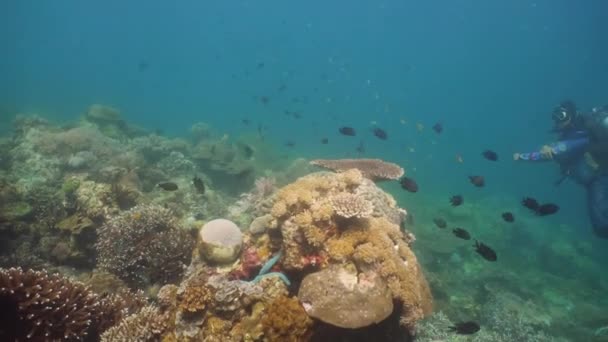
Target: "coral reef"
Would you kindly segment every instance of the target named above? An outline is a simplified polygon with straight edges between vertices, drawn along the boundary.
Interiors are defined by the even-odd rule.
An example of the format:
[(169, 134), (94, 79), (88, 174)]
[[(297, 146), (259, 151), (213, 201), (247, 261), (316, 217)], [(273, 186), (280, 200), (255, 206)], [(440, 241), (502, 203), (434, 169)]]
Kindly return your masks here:
[(190, 257), (193, 246), (193, 240), (188, 232), (179, 228), (169, 210), (153, 205), (139, 205), (117, 216), (109, 218), (99, 230), (97, 246), (99, 267), (115, 274), (132, 286), (140, 286), (156, 283), (165, 283), (179, 278), (183, 272), (184, 265)]
[[(404, 171), (398, 166), (378, 160), (350, 160), (324, 161), (327, 167), (341, 172), (321, 172), (304, 176), (278, 190), (276, 183), (285, 184), (314, 168), (302, 159), (279, 173), (274, 167), (290, 159), (280, 159), (259, 135), (234, 139), (214, 133), (208, 125), (193, 126), (193, 140), (173, 139), (132, 128), (122, 119), (118, 109), (102, 105), (92, 105), (78, 124), (58, 127), (37, 118), (19, 119), (14, 139), (0, 148), (11, 148), (6, 162), (0, 160), (0, 227), (3, 264), (45, 266), (79, 277), (87, 286), (53, 275), (13, 271), (12, 278), (27, 278), (23, 285), (9, 283), (18, 290), (11, 292), (1, 285), (0, 302), (10, 301), (14, 309), (8, 314), (27, 309), (35, 313), (10, 318), (17, 330), (0, 329), (8, 332), (61, 337), (87, 333), (95, 341), (103, 331), (102, 340), (306, 341), (318, 336), (372, 336), (375, 331), (385, 330), (383, 336), (396, 336), (392, 328), (408, 335), (416, 322), (429, 312), (432, 300), (422, 272), (410, 247), (414, 239), (402, 226), (407, 213), (392, 198), (372, 181), (398, 178)], [(79, 320), (57, 322), (33, 305), (49, 294), (54, 295), (46, 304), (61, 299), (76, 306), (59, 308), (56, 313)], [(203, 181), (206, 190), (195, 189), (191, 179), (196, 176)], [(156, 186), (163, 181), (177, 184), (171, 191)], [(151, 298), (158, 306), (146, 306)], [(210, 219), (223, 216), (233, 221)]]
[[(337, 214), (330, 199), (339, 196), (351, 196), (358, 193), (360, 198), (366, 199), (362, 194), (376, 194), (369, 188), (376, 187), (370, 180), (363, 178), (362, 173), (355, 168), (341, 173), (316, 173), (303, 177), (279, 190), (271, 212), (281, 233), (284, 257), (281, 262), (282, 267), (292, 272), (301, 271), (310, 266), (306, 261), (312, 256), (318, 256), (328, 264), (352, 262), (356, 267), (356, 273), (375, 272), (385, 281), (394, 299), (401, 304), (401, 325), (412, 332), (416, 322), (431, 312), (432, 304), (430, 290), (414, 254), (409, 247), (412, 241), (410, 235), (402, 232), (399, 224), (401, 220), (400, 212), (392, 201), (385, 200), (377, 202), (380, 210), (369, 213), (370, 218), (345, 218)], [(357, 207), (348, 212), (358, 211), (361, 206), (368, 208), (373, 205), (347, 202)], [(398, 213), (389, 217), (383, 213), (392, 211)], [(324, 267), (323, 263), (319, 264), (315, 263), (316, 267)], [(399, 221), (391, 222), (391, 218)]]
[(309, 164), (339, 172), (345, 171), (351, 169), (358, 169), (366, 177), (374, 181), (389, 180), (396, 180), (403, 176), (404, 172), (403, 168), (395, 164), (378, 159), (339, 159), (335, 160), (321, 159), (311, 160)]

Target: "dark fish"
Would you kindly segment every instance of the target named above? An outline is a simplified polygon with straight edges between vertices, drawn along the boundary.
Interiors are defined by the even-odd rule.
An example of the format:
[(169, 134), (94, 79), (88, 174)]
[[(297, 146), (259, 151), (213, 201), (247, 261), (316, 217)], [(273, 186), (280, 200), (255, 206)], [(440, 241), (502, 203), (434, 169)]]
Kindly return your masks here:
[(450, 198), (450, 202), (452, 206), (458, 206), (462, 204), (463, 202), (463, 197), (460, 195), (455, 195)]
[(196, 176), (195, 176), (192, 181), (195, 188), (199, 194), (204, 194), (205, 192), (205, 187), (204, 183), (200, 177)]
[(257, 69), (261, 69), (264, 68), (265, 64), (264, 62), (259, 62), (257, 65)]
[(479, 331), (480, 330), (480, 326), (476, 322), (470, 321), (468, 322), (463, 322), (457, 323), (453, 326), (449, 327), (450, 330), (458, 334), (467, 335), (473, 334)]
[(248, 119), (242, 119), (241, 121), (244, 125), (248, 125), (252, 122)]
[(410, 192), (414, 192), (414, 193), (418, 191), (418, 186), (416, 182), (412, 179), (407, 177), (402, 177), (399, 182), (402, 188)]
[(159, 183), (158, 186), (159, 187), (164, 190), (169, 191), (174, 191), (178, 189), (178, 185), (176, 183), (172, 182), (161, 182), (163, 183)]
[(295, 147), (295, 142), (291, 141), (287, 141), (285, 144), (286, 146), (291, 148)]
[(269, 103), (270, 99), (268, 96), (260, 96), (259, 99), (262, 104), (267, 105)]
[(328, 140), (329, 142), (328, 138), (322, 138), (321, 141), (322, 144), (328, 144)]
[(432, 129), (438, 134), (442, 133), (443, 129), (443, 127), (441, 123), (436, 123), (436, 124), (432, 126)]
[(470, 240), (471, 236), (470, 236), (469, 232), (462, 228), (454, 228), (452, 231), (455, 236), (462, 239), (466, 240)]
[(434, 218), (433, 221), (438, 228), (442, 228), (443, 229), (447, 227), (447, 222), (442, 218)]
[(374, 135), (380, 139), (383, 140), (387, 140), (388, 136), (385, 130), (384, 130), (380, 128), (376, 127), (372, 129)]
[(474, 246), (476, 250), (476, 252), (482, 256), (485, 259), (489, 261), (493, 262), (497, 261), (497, 256), (495, 251), (491, 248), (483, 243), (476, 240), (475, 239), (475, 244)]
[(555, 204), (551, 203), (546, 203), (548, 204), (544, 204), (540, 205), (536, 211), (536, 214), (540, 216), (545, 216), (555, 214), (558, 210), (559, 212), (559, 206)]
[(469, 176), (469, 179), (471, 183), (477, 187), (484, 187), (485, 183), (485, 178), (482, 176)]
[(531, 210), (536, 211), (537, 211), (540, 205), (536, 199), (529, 197), (525, 197), (521, 202), (523, 206)]
[(492, 161), (496, 161), (498, 160), (498, 156), (496, 152), (489, 150), (485, 150), (482, 154), (483, 157), (488, 160)]
[(355, 136), (356, 134), (356, 132), (354, 128), (346, 126), (344, 126), (339, 128), (339, 132), (343, 135), (350, 136)]
[(286, 90), (287, 88), (288, 87), (284, 84), (281, 84), (278, 89), (279, 92), (282, 92)]
[(514, 222), (515, 219), (513, 214), (510, 212), (506, 212), (502, 214), (502, 217), (504, 221), (509, 222), (509, 223)]

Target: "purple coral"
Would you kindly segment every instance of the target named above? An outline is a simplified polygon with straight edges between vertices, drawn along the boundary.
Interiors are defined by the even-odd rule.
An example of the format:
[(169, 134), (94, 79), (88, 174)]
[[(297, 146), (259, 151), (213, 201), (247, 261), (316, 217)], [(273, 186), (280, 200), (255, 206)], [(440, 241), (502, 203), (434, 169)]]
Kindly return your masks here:
[(178, 227), (169, 210), (155, 205), (139, 205), (117, 216), (111, 218), (98, 230), (99, 236), (97, 247), (99, 267), (116, 275), (132, 286), (140, 286), (155, 283), (165, 283), (174, 280), (182, 275), (185, 264), (189, 261), (194, 243), (188, 232)]

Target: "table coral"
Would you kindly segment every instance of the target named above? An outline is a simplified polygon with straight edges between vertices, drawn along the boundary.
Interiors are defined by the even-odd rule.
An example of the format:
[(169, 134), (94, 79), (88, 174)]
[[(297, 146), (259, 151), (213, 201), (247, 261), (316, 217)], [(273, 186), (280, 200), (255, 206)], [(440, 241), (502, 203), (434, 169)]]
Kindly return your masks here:
[(366, 177), (374, 181), (387, 180), (396, 180), (402, 177), (405, 170), (396, 164), (377, 159), (340, 159), (334, 160), (322, 159), (310, 160), (310, 164), (339, 172), (351, 169), (358, 169)]

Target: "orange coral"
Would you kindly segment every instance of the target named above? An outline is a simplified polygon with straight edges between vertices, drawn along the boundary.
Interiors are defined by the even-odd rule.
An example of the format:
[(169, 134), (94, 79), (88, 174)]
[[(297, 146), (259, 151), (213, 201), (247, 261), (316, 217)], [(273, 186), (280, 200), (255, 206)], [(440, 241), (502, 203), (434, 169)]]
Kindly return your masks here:
[(297, 299), (281, 296), (272, 301), (267, 308), (267, 312), (262, 321), (265, 337), (269, 341), (290, 341), (299, 342), (309, 340), (311, 333), (312, 321), (307, 314)]

